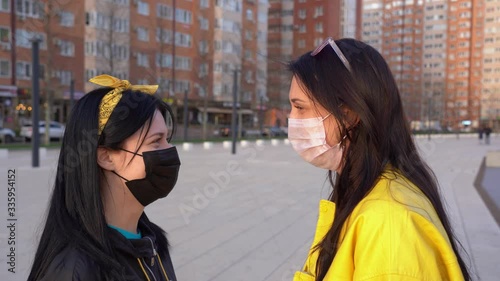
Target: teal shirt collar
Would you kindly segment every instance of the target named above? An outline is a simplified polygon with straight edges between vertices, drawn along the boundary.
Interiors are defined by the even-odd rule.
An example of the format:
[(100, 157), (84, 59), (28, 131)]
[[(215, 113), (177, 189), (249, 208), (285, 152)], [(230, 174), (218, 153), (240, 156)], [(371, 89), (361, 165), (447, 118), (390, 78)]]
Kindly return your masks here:
[(117, 231), (121, 234), (127, 239), (138, 239), (142, 238), (142, 235), (139, 229), (138, 232), (139, 233), (133, 233), (123, 229), (119, 228), (115, 226), (111, 225), (108, 224), (108, 228), (109, 227), (116, 230)]

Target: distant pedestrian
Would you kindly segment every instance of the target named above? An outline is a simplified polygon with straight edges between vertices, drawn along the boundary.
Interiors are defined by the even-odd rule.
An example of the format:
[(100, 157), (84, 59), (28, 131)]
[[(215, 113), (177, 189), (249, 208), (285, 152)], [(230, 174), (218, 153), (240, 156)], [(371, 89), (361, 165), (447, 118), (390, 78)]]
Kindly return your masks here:
[(483, 140), (484, 127), (483, 129), (483, 127), (479, 127), (478, 131), (479, 139), (479, 144), (482, 144)]
[(160, 227), (149, 220), (144, 211), (145, 206), (168, 195), (176, 184), (180, 163), (176, 149), (169, 143), (172, 132), (167, 126), (165, 120), (173, 115), (169, 106), (153, 95), (159, 86), (153, 85), (132, 85), (127, 81), (107, 75), (100, 75), (89, 81), (104, 87), (89, 92), (75, 104), (64, 133), (56, 175), (45, 224), (34, 259), (28, 281), (152, 280), (176, 281), (165, 233)]
[(302, 271), (296, 273), (293, 280), (323, 281), (344, 280), (440, 280), (459, 281), (471, 279), (466, 264), (460, 254), (462, 249), (457, 241), (441, 198), (437, 181), (432, 171), (420, 156), (410, 130), (396, 82), (387, 64), (379, 52), (369, 45), (353, 39), (334, 40), (329, 38), (314, 51), (306, 53), (288, 65), (292, 75), (289, 97), (291, 106), (288, 131), (288, 137), (294, 149), (304, 160), (317, 167), (329, 170), (329, 181), (332, 191), (328, 200), (321, 200), (316, 232), (311, 250)]
[(484, 129), (485, 139), (485, 144), (489, 145), (490, 143), (490, 135), (492, 131), (493, 130), (489, 127), (487, 127)]

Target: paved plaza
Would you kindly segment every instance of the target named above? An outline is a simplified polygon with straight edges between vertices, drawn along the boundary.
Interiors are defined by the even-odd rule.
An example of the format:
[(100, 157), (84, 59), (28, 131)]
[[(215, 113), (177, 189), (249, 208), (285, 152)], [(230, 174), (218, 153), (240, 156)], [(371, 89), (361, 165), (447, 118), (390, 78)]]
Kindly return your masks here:
[[(215, 142), (211, 148), (196, 144), (184, 151), (182, 144), (178, 146), (182, 164), (178, 184), (169, 196), (148, 206), (145, 211), (151, 219), (167, 231), (178, 281), (291, 281), (296, 270), (300, 270), (305, 259), (314, 234), (319, 199), (327, 197), (330, 191), (325, 172), (306, 163), (282, 140), (273, 142), (268, 140), (257, 143), (253, 141), (238, 146), (238, 155), (231, 155), (230, 150)], [(484, 157), (490, 151), (500, 150), (500, 136), (494, 136), (489, 146), (479, 144), (476, 136), (456, 138), (417, 138), (422, 155), (434, 170), (440, 182), (453, 225), (469, 255), (471, 268), (477, 276), (474, 280), (491, 281), (500, 280), (500, 229), (475, 189), (473, 184)], [(55, 165), (58, 155), (58, 150), (49, 150), (41, 160), (42, 168), (30, 169), (31, 157), (30, 151), (9, 151), (8, 158), (0, 159), (0, 220), (0, 281), (26, 280), (35, 250), (55, 173)], [(16, 254), (16, 274), (7, 272), (7, 217), (6, 194), (7, 172), (9, 168), (16, 168), (17, 201)]]

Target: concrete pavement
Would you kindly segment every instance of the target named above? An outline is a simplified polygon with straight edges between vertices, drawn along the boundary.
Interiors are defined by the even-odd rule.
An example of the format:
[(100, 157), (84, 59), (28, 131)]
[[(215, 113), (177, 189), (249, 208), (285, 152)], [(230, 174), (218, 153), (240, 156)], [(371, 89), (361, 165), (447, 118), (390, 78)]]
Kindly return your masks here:
[[(274, 147), (269, 140), (257, 145), (252, 141), (238, 147), (238, 154), (234, 156), (220, 144), (214, 144), (211, 149), (204, 149), (202, 145), (193, 145), (189, 151), (179, 150), (182, 164), (180, 177), (176, 187), (167, 198), (156, 202), (146, 208), (149, 218), (165, 229), (172, 246), (172, 256), (178, 280), (200, 281), (251, 280), (273, 281), (292, 280), (293, 273), (301, 268), (314, 234), (319, 199), (327, 197), (330, 191), (325, 172), (302, 161), (289, 146), (281, 141)], [(479, 196), (473, 184), (483, 158), (488, 151), (500, 150), (500, 137), (493, 137), (490, 146), (479, 145), (476, 137), (446, 138), (433, 137), (430, 142), (425, 138), (417, 138), (421, 153), (433, 169), (438, 177), (457, 234), (470, 256), (470, 263), (479, 280), (490, 281), (497, 280), (500, 275), (500, 229)], [(41, 161), (43, 167), (35, 169), (30, 168), (30, 151), (10, 151), (7, 161), (1, 159), (0, 170), (1, 201), (0, 205), (2, 225), (7, 223), (6, 188), (7, 168), (16, 168), (17, 201), (16, 256), (16, 274), (8, 273), (6, 261), (8, 233), (5, 226), (0, 226), (0, 280), (10, 281), (25, 280), (31, 264), (54, 176), (58, 151), (50, 149)]]

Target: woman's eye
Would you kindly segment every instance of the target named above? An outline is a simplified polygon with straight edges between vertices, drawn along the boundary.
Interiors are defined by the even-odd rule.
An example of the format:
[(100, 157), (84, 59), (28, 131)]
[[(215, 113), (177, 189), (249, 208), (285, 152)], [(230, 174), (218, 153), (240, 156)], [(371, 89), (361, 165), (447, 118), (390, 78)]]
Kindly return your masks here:
[(299, 110), (302, 110), (303, 108), (299, 106), (293, 106)]
[(154, 143), (159, 143), (161, 140), (161, 138), (156, 138), (158, 139), (155, 139)]

